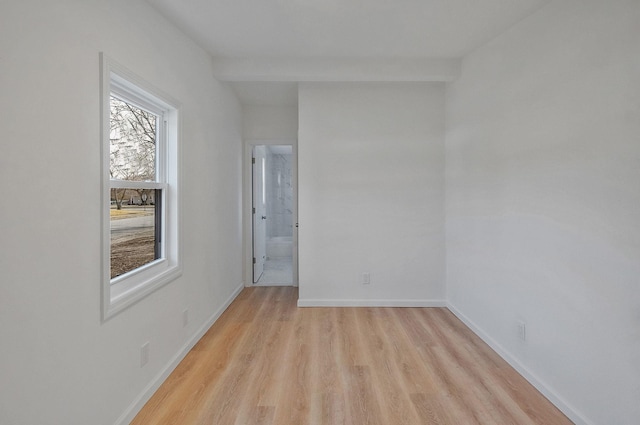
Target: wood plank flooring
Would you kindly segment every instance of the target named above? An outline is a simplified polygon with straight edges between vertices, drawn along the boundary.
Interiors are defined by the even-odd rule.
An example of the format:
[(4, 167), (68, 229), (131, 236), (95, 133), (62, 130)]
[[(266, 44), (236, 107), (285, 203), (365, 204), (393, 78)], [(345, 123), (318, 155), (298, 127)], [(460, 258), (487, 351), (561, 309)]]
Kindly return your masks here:
[(567, 418), (451, 313), (443, 308), (296, 308), (297, 289), (289, 287), (246, 288), (185, 358), (136, 417), (131, 424), (230, 425), (351, 425), (476, 424), (572, 424)]

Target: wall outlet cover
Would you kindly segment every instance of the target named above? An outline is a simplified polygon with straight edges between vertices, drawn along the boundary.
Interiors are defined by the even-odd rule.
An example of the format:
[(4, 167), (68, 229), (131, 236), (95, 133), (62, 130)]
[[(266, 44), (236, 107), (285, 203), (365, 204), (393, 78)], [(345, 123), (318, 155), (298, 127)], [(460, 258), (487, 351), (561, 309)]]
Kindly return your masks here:
[(526, 341), (526, 326), (524, 322), (520, 321), (518, 321), (517, 326), (518, 336), (521, 341)]
[(151, 343), (147, 342), (141, 346), (140, 353), (140, 367), (144, 366), (148, 363), (149, 359), (150, 344)]

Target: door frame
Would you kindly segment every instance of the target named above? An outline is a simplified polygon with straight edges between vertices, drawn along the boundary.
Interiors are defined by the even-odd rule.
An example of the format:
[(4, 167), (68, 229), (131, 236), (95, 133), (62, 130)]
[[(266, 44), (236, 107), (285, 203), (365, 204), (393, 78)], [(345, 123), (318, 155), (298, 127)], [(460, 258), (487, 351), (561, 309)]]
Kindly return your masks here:
[(293, 200), (292, 204), (293, 244), (293, 267), (292, 286), (297, 287), (299, 282), (298, 275), (298, 227), (297, 229), (298, 218), (298, 148), (296, 139), (250, 139), (245, 141), (243, 149), (243, 194), (242, 198), (243, 208), (243, 248), (244, 253), (243, 280), (246, 287), (254, 286), (253, 281), (253, 225), (252, 202), (252, 153), (255, 146), (266, 145), (264, 146), (283, 145), (287, 145), (292, 146), (292, 194)]
[[(252, 153), (251, 169), (252, 179), (252, 194), (251, 198), (252, 222), (252, 284), (256, 284), (264, 272), (264, 266), (266, 255), (266, 222), (265, 220), (267, 212), (264, 198), (266, 181), (265, 176), (265, 164), (267, 146), (263, 145), (253, 146)], [(258, 251), (256, 242), (259, 238), (261, 247)], [(257, 226), (261, 226), (261, 230), (256, 231)], [(259, 274), (256, 272), (259, 267)], [(259, 199), (258, 203), (255, 199)]]

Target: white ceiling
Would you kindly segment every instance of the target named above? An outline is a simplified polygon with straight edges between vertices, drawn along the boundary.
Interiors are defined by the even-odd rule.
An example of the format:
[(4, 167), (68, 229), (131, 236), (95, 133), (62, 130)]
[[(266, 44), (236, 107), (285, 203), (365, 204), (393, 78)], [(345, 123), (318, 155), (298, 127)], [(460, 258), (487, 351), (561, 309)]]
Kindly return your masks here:
[[(440, 59), (460, 58), (503, 32), (551, 0), (179, 0), (146, 0), (215, 57), (276, 59), (307, 58), (316, 60), (324, 58), (373, 59), (427, 58)], [(277, 86), (254, 85), (252, 89), (260, 91), (260, 97)], [(252, 90), (237, 82), (234, 87), (247, 98)]]
[(214, 55), (229, 57), (440, 57), (449, 58), (463, 56), (502, 32), (550, 0), (180, 0), (147, 0), (167, 17)]

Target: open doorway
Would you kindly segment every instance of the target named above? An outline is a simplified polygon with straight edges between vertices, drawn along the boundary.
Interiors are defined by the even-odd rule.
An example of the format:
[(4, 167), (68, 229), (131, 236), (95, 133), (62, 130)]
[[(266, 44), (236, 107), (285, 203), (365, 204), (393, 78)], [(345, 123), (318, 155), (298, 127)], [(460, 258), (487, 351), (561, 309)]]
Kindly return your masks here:
[(284, 285), (294, 285), (294, 206), (293, 179), (294, 162), (292, 145), (259, 145), (252, 148), (252, 217), (253, 281), (254, 285), (267, 285), (271, 286)]

